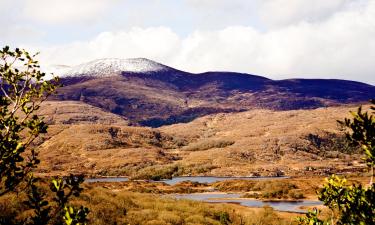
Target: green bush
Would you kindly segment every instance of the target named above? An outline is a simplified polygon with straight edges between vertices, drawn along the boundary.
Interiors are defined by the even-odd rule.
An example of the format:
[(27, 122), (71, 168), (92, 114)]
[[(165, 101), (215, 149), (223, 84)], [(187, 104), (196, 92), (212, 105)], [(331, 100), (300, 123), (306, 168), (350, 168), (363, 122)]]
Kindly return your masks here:
[(346, 179), (333, 175), (329, 178), (327, 178), (323, 188), (318, 192), (319, 196), (319, 200), (323, 201), (325, 206), (332, 210), (332, 217), (325, 221), (319, 218), (319, 211), (309, 212), (307, 216), (298, 218), (300, 224), (318, 225), (329, 224), (333, 221), (337, 224), (375, 224), (375, 185), (373, 182), (375, 158), (375, 100), (372, 100), (371, 112), (363, 112), (361, 107), (358, 108), (357, 112), (352, 112), (353, 119), (346, 119), (338, 122), (347, 129), (346, 138), (352, 146), (360, 146), (365, 155), (364, 159), (370, 171), (370, 182), (367, 188), (359, 184), (354, 184), (348, 185)]
[[(72, 225), (85, 224), (87, 220), (88, 209), (82, 206), (74, 207), (68, 203), (72, 196), (79, 196), (81, 191), (80, 185), (83, 181), (83, 176), (72, 176), (52, 179), (49, 190), (40, 186), (40, 179), (34, 177), (33, 172), (40, 162), (37, 150), (33, 148), (34, 140), (42, 134), (47, 133), (48, 126), (37, 113), (42, 103), (56, 90), (58, 79), (47, 80), (44, 73), (40, 69), (38, 62), (34, 59), (35, 55), (30, 55), (27, 51), (16, 48), (13, 52), (7, 45), (0, 52), (0, 85), (1, 89), (0, 100), (0, 196), (14, 193), (18, 193), (16, 200), (20, 197), (24, 197), (23, 204), (17, 204), (18, 211), (14, 211), (6, 207), (9, 216), (1, 216), (0, 224), (20, 224), (20, 223), (41, 225), (46, 224), (63, 224)], [(23, 218), (26, 213), (27, 217)]]

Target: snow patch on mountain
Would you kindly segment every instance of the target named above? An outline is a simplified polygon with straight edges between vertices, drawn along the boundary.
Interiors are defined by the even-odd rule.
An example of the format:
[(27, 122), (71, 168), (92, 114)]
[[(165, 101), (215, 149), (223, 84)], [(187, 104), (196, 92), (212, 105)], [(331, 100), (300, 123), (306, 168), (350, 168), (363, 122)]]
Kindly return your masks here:
[(158, 72), (163, 71), (172, 70), (172, 68), (153, 61), (148, 59), (142, 58), (121, 59), (115, 58), (107, 58), (103, 59), (99, 59), (75, 66), (74, 66), (63, 74), (63, 77), (88, 76), (103, 77), (112, 76), (117, 74), (121, 74), (121, 72), (146, 73)]

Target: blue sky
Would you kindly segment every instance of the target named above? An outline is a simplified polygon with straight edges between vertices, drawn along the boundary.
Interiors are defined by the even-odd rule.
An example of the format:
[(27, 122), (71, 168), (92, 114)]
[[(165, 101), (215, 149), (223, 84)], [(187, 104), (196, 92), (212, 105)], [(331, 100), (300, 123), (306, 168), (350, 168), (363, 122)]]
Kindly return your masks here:
[(93, 59), (111, 57), (121, 58), (144, 57), (190, 72), (200, 72), (212, 70), (226, 70), (259, 74), (275, 79), (299, 77), (310, 78), (333, 78), (355, 80), (375, 84), (375, 0), (186, 0), (29, 0), (0, 0), (0, 44), (21, 47), (41, 52), (40, 60), (47, 70), (52, 70), (57, 65), (76, 65)]

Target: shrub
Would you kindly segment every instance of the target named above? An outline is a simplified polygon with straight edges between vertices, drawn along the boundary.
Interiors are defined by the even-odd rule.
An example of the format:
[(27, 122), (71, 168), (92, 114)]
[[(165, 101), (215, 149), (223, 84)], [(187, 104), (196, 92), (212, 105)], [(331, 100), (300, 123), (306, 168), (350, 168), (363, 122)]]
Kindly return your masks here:
[(303, 199), (305, 197), (303, 193), (301, 191), (297, 190), (291, 190), (290, 192), (289, 190), (288, 196), (292, 199)]
[(223, 148), (234, 144), (235, 142), (230, 140), (212, 139), (204, 139), (197, 142), (191, 144), (187, 146), (182, 148), (182, 150), (187, 151), (201, 151), (210, 149), (215, 148)]
[(372, 112), (363, 112), (361, 107), (358, 108), (357, 112), (352, 112), (353, 118), (338, 122), (344, 127), (348, 129), (346, 136), (347, 139), (351, 145), (361, 147), (365, 155), (364, 159), (371, 173), (370, 182), (368, 187), (364, 187), (360, 184), (356, 184), (348, 185), (346, 179), (333, 175), (329, 178), (326, 178), (326, 182), (323, 187), (319, 192), (319, 200), (323, 201), (326, 206), (332, 210), (333, 217), (328, 221), (320, 220), (318, 211), (309, 212), (307, 216), (298, 218), (299, 224), (313, 224), (318, 225), (325, 224), (329, 224), (333, 221), (338, 224), (375, 224), (375, 185), (373, 182), (375, 159), (375, 100), (371, 100), (373, 105), (371, 108)]
[[(52, 179), (49, 190), (40, 186), (40, 179), (35, 178), (32, 172), (40, 162), (37, 151), (33, 148), (34, 140), (47, 132), (48, 125), (38, 116), (37, 112), (47, 97), (54, 93), (57, 87), (58, 79), (46, 80), (45, 73), (40, 71), (38, 62), (27, 51), (16, 48), (13, 52), (7, 45), (0, 52), (0, 86), (1, 90), (0, 99), (0, 196), (14, 192), (21, 193), (17, 197), (25, 195), (22, 207), (15, 211), (8, 211), (13, 217), (3, 217), (0, 222), (6, 224), (21, 223), (42, 225), (47, 224), (85, 224), (87, 220), (88, 209), (84, 207), (74, 207), (68, 203), (72, 196), (78, 196), (82, 190), (79, 185), (83, 182), (83, 176), (74, 176)], [(22, 218), (24, 214), (29, 216)]]
[(151, 180), (158, 181), (164, 179), (170, 179), (177, 173), (179, 166), (177, 165), (170, 165), (166, 166), (160, 165), (156, 165), (158, 166), (147, 167), (139, 171), (130, 178), (133, 180)]

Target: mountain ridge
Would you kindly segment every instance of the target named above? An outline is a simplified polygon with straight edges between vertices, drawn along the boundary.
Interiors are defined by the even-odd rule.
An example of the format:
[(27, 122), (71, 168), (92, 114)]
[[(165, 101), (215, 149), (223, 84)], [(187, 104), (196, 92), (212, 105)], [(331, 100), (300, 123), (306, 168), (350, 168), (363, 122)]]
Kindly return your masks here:
[[(134, 60), (138, 63), (132, 67), (117, 64), (125, 61), (109, 61), (110, 67), (106, 64), (96, 71), (97, 67), (83, 66), (82, 73), (71, 76), (63, 76), (61, 80), (64, 86), (54, 98), (56, 100), (68, 100), (81, 101), (127, 118), (134, 124), (155, 127), (182, 122), (188, 122), (201, 116), (223, 112), (237, 112), (260, 108), (276, 110), (310, 109), (345, 104), (365, 102), (375, 97), (375, 86), (359, 82), (334, 79), (298, 79), (272, 80), (261, 76), (243, 73), (229, 72), (207, 72), (195, 74), (178, 70), (149, 60), (139, 58)], [(112, 68), (111, 62), (115, 62)], [(91, 71), (87, 68), (95, 68)]]

